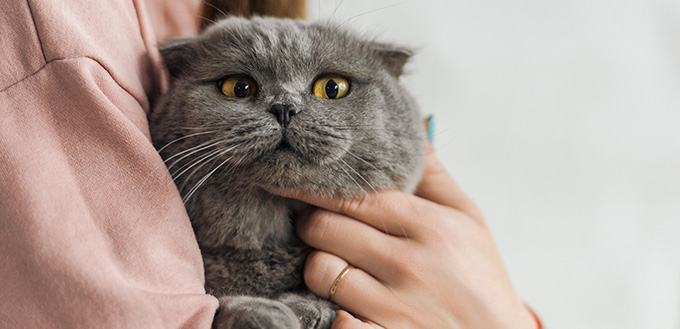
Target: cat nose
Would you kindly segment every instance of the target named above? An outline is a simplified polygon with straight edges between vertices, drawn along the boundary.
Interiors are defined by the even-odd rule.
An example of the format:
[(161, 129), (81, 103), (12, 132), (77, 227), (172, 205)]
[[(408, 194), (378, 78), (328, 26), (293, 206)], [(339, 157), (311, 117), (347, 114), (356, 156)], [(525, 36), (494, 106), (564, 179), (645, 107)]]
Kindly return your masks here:
[(298, 111), (294, 105), (288, 104), (281, 104), (277, 103), (270, 108), (269, 112), (275, 115), (279, 124), (286, 128), (289, 124), (291, 119), (290, 118), (298, 113)]

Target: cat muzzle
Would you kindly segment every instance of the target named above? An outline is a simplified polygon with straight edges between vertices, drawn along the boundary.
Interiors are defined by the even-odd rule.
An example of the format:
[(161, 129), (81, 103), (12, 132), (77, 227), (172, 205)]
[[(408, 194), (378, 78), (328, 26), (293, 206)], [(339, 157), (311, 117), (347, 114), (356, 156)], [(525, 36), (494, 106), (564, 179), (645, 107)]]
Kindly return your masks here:
[(269, 112), (275, 115), (278, 122), (283, 128), (287, 127), (290, 123), (291, 117), (295, 115), (299, 112), (294, 105), (288, 104), (280, 104), (276, 103), (269, 110)]

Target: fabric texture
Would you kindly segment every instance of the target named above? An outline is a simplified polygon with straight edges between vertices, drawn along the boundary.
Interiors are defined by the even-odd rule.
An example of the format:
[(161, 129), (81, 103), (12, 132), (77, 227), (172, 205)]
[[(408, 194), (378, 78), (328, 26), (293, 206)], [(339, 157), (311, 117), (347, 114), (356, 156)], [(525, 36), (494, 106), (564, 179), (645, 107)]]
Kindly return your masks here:
[(183, 0), (179, 1), (159, 0), (147, 0), (145, 3), (148, 9), (150, 20), (153, 26), (157, 41), (162, 42), (169, 38), (193, 35), (197, 33), (200, 21), (209, 21), (209, 18), (203, 17), (201, 12), (203, 1), (199, 0)]
[[(209, 328), (217, 306), (215, 298), (204, 293), (201, 255), (181, 200), (160, 158), (150, 142), (146, 116), (154, 99), (165, 87), (165, 76), (157, 49), (154, 27), (144, 4), (139, 1), (93, 1), (81, 0), (37, 1), (5, 1), (0, 15), (0, 50), (3, 60), (0, 65), (0, 256), (0, 328)], [(155, 30), (178, 31), (161, 24), (175, 24), (177, 19), (157, 20)]]

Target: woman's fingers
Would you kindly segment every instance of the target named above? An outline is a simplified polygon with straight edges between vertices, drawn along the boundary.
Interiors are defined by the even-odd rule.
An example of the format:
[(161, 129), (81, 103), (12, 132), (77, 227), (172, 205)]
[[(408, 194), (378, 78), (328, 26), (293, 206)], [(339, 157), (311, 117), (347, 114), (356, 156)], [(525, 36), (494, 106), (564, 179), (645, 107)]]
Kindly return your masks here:
[(386, 232), (392, 235), (408, 237), (418, 234), (430, 218), (438, 218), (431, 213), (423, 213), (423, 209), (431, 209), (433, 205), (441, 205), (453, 208), (464, 213), (479, 223), (485, 226), (484, 219), (478, 207), (463, 191), (449, 174), (436, 157), (432, 146), (427, 145), (424, 171), (414, 196), (400, 191), (387, 190), (365, 195), (358, 198), (348, 199), (329, 198), (298, 191), (269, 191), (271, 192), (286, 197), (300, 200), (318, 207), (346, 215), (361, 221), (381, 231)]
[(283, 196), (303, 201), (321, 208), (346, 215), (352, 218), (362, 221), (380, 231), (385, 232), (391, 235), (409, 237), (415, 234), (423, 224), (421, 220), (427, 214), (421, 213), (425, 203), (433, 204), (426, 200), (396, 190), (385, 190), (378, 193), (368, 194), (356, 199), (332, 199), (300, 192), (284, 192), (270, 191)]
[(299, 236), (308, 244), (313, 247), (339, 256), (355, 266), (362, 268), (380, 280), (385, 281), (391, 280), (397, 273), (389, 270), (393, 262), (394, 255), (398, 254), (403, 245), (397, 242), (401, 239), (384, 233), (371, 226), (341, 214), (325, 210), (317, 210), (308, 216), (299, 219), (296, 224)]
[(423, 198), (442, 205), (451, 207), (461, 211), (480, 223), (485, 224), (480, 210), (474, 202), (464, 192), (446, 170), (436, 157), (433, 146), (427, 144), (426, 149), (425, 168), (421, 179), (417, 187), (415, 194)]
[(380, 326), (371, 322), (365, 322), (356, 318), (347, 312), (342, 310), (337, 312), (337, 316), (332, 325), (331, 329), (384, 329)]
[[(359, 268), (353, 267), (342, 276), (337, 285), (333, 297), (333, 301), (344, 309), (358, 316), (369, 316), (374, 319), (382, 314), (389, 314), (390, 310), (387, 304), (382, 302), (390, 299), (390, 292), (383, 284)], [(330, 298), (330, 292), (334, 282), (348, 265), (346, 261), (334, 255), (321, 251), (315, 251), (308, 257), (304, 273), (305, 282), (311, 291), (322, 298)]]

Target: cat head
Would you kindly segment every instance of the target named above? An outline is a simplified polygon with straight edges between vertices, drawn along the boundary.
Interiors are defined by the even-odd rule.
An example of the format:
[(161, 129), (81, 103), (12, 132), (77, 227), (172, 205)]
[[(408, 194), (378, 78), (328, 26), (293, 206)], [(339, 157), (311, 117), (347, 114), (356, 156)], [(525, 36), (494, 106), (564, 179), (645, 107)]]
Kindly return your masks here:
[[(303, 190), (324, 195), (350, 196), (385, 188), (412, 189), (417, 181), (422, 161), (423, 129), (418, 109), (398, 79), (411, 52), (386, 44), (367, 40), (332, 24), (264, 18), (243, 19), (231, 18), (220, 21), (198, 36), (173, 40), (160, 48), (171, 76), (170, 90), (159, 101), (150, 115), (150, 126), (155, 146), (160, 148), (170, 143), (161, 153), (169, 164), (179, 160), (170, 171), (176, 175), (185, 170), (177, 180), (199, 180), (210, 173), (210, 182), (229, 182), (225, 187)], [(183, 194), (189, 193), (189, 189), (180, 189)]]

